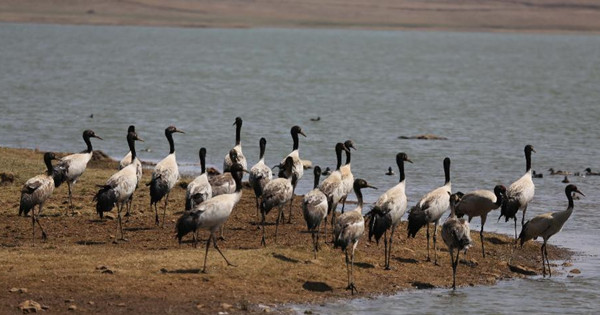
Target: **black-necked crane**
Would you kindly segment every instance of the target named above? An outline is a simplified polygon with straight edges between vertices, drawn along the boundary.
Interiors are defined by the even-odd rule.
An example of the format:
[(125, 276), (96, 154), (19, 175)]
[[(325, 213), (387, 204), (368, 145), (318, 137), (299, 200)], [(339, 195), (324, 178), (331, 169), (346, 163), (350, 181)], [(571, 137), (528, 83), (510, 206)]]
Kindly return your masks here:
[[(382, 235), (384, 235), (385, 270), (389, 270), (392, 244), (395, 230), (400, 223), (403, 215), (405, 214), (407, 206), (407, 199), (405, 191), (405, 179), (404, 162), (412, 163), (406, 153), (401, 152), (396, 155), (396, 161), (399, 171), (400, 176), (399, 183), (380, 196), (371, 211), (365, 217), (370, 217), (369, 230), (369, 240), (373, 235), (378, 243)], [(390, 236), (388, 242), (387, 233), (390, 229)]]
[[(293, 140), (293, 150), (281, 161), (279, 166), (280, 170), (277, 177), (284, 178), (292, 178), (292, 173), (295, 179), (292, 182), (292, 196), (295, 192), (295, 189), (298, 181), (302, 178), (303, 174), (304, 166), (300, 158), (299, 153), (299, 140), (298, 133), (306, 137), (301, 127), (296, 125), (292, 127), (290, 132)], [(291, 157), (294, 163), (291, 171), (286, 171), (285, 168), (282, 168), (285, 164), (286, 157)], [(292, 207), (293, 197), (290, 200), (290, 212), (288, 220), (288, 223), (291, 223), (292, 213)], [(283, 213), (280, 214), (283, 216)]]
[[(368, 184), (366, 180), (358, 178), (354, 181), (353, 188), (358, 200), (358, 204), (356, 208), (340, 215), (334, 227), (334, 248), (340, 247), (345, 253), (345, 259), (348, 277), (348, 286), (346, 289), (351, 291), (351, 293), (358, 292), (354, 283), (353, 270), (354, 253), (360, 238), (364, 232), (364, 219), (362, 214), (363, 200), (361, 189), (366, 188), (370, 188), (377, 189), (377, 188)], [(349, 260), (348, 253), (349, 249), (351, 252)]]
[(135, 131), (129, 131), (126, 137), (131, 154), (131, 163), (127, 166), (111, 176), (107, 181), (105, 185), (99, 185), (100, 187), (94, 198), (96, 202), (96, 210), (101, 219), (103, 218), (103, 213), (110, 211), (117, 205), (118, 225), (118, 229), (121, 236), (119, 240), (125, 240), (122, 227), (121, 212), (125, 203), (129, 201), (136, 188), (138, 183), (137, 168), (140, 163), (136, 156), (135, 145), (135, 141), (142, 141), (137, 135)]
[(157, 163), (152, 174), (151, 182), (146, 185), (150, 186), (150, 194), (151, 198), (150, 203), (150, 208), (154, 205), (155, 215), (155, 224), (159, 226), (159, 219), (157, 207), (157, 203), (165, 196), (165, 203), (163, 213), (163, 227), (164, 225), (164, 221), (168, 204), (169, 193), (179, 179), (179, 175), (175, 152), (175, 148), (173, 138), (173, 133), (185, 133), (174, 126), (170, 126), (165, 129), (165, 135), (169, 143), (170, 148), (169, 153), (164, 159)]
[(190, 232), (194, 232), (199, 229), (204, 229), (209, 230), (210, 235), (207, 241), (204, 262), (204, 266), (202, 272), (206, 273), (207, 254), (212, 240), (214, 247), (221, 255), (230, 266), (234, 266), (224, 255), (218, 247), (216, 233), (223, 225), (229, 217), (233, 209), (240, 199), (242, 195), (242, 172), (248, 172), (238, 163), (236, 163), (229, 168), (236, 184), (236, 189), (233, 193), (216, 196), (200, 204), (196, 204), (191, 211), (186, 211), (178, 221), (176, 225), (176, 232), (179, 239), (184, 235)]
[[(470, 229), (469, 224), (466, 220), (457, 218), (455, 212), (456, 204), (460, 202), (460, 195), (463, 193), (457, 193), (450, 196), (449, 200), (451, 211), (449, 218), (443, 223), (441, 233), (443, 241), (448, 246), (453, 273), (453, 281), (452, 288), (456, 290), (456, 271), (459, 260), (460, 251), (467, 250), (472, 244), (472, 240), (470, 234)], [(456, 251), (456, 258), (454, 258), (454, 251)]]
[[(217, 196), (223, 194), (230, 194), (234, 192), (236, 188), (235, 181), (230, 171), (217, 175), (209, 178), (209, 182), (212, 188), (212, 197)], [(230, 159), (237, 160), (237, 151), (233, 149), (229, 150)]]
[[(348, 150), (343, 143), (337, 143), (335, 147), (336, 158), (337, 160), (336, 169), (320, 184), (319, 189), (327, 196), (328, 208), (328, 216), (331, 212), (332, 218), (332, 227), (335, 222), (336, 211), (335, 211), (340, 200), (343, 196), (342, 176), (340, 170), (342, 159), (342, 151), (348, 151)], [(325, 239), (327, 239), (327, 216), (325, 219)]]
[[(244, 169), (248, 168), (247, 167), (247, 162), (245, 157), (242, 151), (241, 140), (241, 130), (243, 121), (241, 117), (236, 117), (233, 125), (236, 126), (236, 140), (235, 145), (233, 148), (237, 154), (237, 162), (241, 164)], [(232, 166), (233, 162), (228, 153), (224, 158), (223, 168), (223, 172), (229, 172), (231, 166)]]
[(533, 199), (535, 191), (535, 186), (532, 180), (531, 161), (531, 152), (536, 152), (533, 147), (534, 146), (527, 144), (524, 149), (526, 161), (526, 171), (524, 175), (516, 181), (511, 184), (507, 190), (506, 196), (507, 200), (501, 205), (501, 213), (498, 220), (504, 215), (506, 223), (510, 218), (514, 219), (514, 224), (515, 240), (517, 237), (517, 220), (516, 215), (519, 209), (523, 211), (521, 224), (523, 225), (528, 204)]
[(573, 193), (577, 193), (585, 196), (575, 185), (571, 184), (565, 187), (565, 191), (568, 201), (567, 209), (563, 211), (551, 212), (539, 215), (526, 222), (519, 236), (520, 243), (521, 247), (529, 240), (539, 237), (543, 237), (543, 242), (541, 249), (543, 268), (543, 275), (545, 278), (546, 272), (546, 264), (547, 264), (550, 277), (551, 277), (551, 270), (547, 252), (547, 242), (549, 238), (559, 232), (572, 213), (574, 208)]
[(294, 165), (294, 161), (293, 157), (289, 156), (285, 160), (283, 166), (283, 170), (289, 174), (292, 174), (287, 178), (277, 178), (267, 183), (263, 191), (261, 205), (261, 220), (262, 232), (261, 245), (266, 246), (265, 237), (265, 216), (269, 213), (271, 209), (275, 208), (279, 209), (276, 220), (275, 243), (277, 242), (278, 227), (280, 219), (282, 216), (284, 206), (293, 199), (293, 182), (296, 181), (296, 175), (293, 171)]
[(416, 205), (411, 208), (408, 218), (408, 237), (415, 237), (420, 228), (427, 224), (427, 261), (431, 261), (430, 256), (430, 245), (429, 224), (433, 222), (434, 224), (433, 242), (434, 248), (434, 262), (437, 266), (437, 231), (440, 219), (443, 214), (449, 207), (449, 196), (451, 193), (450, 168), (451, 160), (447, 157), (443, 161), (445, 177), (445, 182), (444, 186), (439, 187), (431, 191), (423, 196)]
[(254, 191), (255, 195), (256, 206), (257, 212), (257, 217), (259, 216), (260, 208), (259, 200), (262, 196), (262, 192), (265, 186), (272, 178), (272, 169), (264, 163), (264, 155), (266, 147), (267, 142), (265, 138), (261, 138), (259, 141), (260, 154), (259, 155), (259, 161), (250, 169), (249, 176), (249, 182)]
[(497, 209), (500, 207), (506, 198), (506, 187), (502, 185), (496, 185), (493, 192), (489, 190), (476, 190), (463, 195), (456, 206), (456, 213), (457, 217), (461, 218), (465, 215), (467, 215), (469, 224), (474, 217), (481, 217), (481, 224), (480, 235), (482, 255), (485, 259), (484, 240), (483, 232), (487, 217), (490, 211)]
[[(119, 163), (119, 170), (123, 169), (124, 168), (132, 163), (132, 161), (137, 160), (136, 163), (136, 171), (138, 183), (138, 186), (142, 178), (143, 173), (141, 161), (136, 157), (135, 159), (132, 159), (132, 154), (130, 150), (123, 158)], [(127, 210), (125, 216), (130, 216), (130, 212), (132, 203), (133, 194), (132, 194), (127, 202)], [(128, 133), (133, 132), (135, 133), (135, 126), (131, 125), (128, 128)], [(143, 142), (143, 140), (138, 140)]]
[(327, 218), (328, 209), (327, 196), (318, 188), (320, 175), (321, 175), (321, 169), (319, 166), (315, 166), (314, 171), (314, 184), (313, 189), (304, 196), (302, 204), (303, 214), (307, 227), (311, 234), (313, 245), (314, 257), (316, 260), (318, 248), (319, 229), (323, 220)]
[[(42, 239), (45, 240), (47, 236), (39, 221), (39, 216), (43, 209), (44, 202), (50, 197), (54, 190), (55, 184), (53, 177), (54, 168), (53, 167), (51, 161), (57, 159), (54, 153), (50, 152), (46, 152), (44, 155), (44, 160), (46, 167), (46, 172), (31, 178), (26, 181), (21, 190), (20, 204), (19, 209), (19, 216), (22, 215), (26, 216), (31, 210), (32, 224), (32, 243), (35, 244), (35, 223), (37, 223), (42, 232)], [(38, 207), (37, 215), (35, 209), (36, 204)]]
[(212, 197), (212, 188), (208, 180), (208, 177), (206, 171), (206, 165), (205, 161), (206, 155), (206, 148), (202, 147), (199, 151), (199, 156), (201, 168), (201, 174), (188, 184), (186, 191), (186, 200), (185, 209), (186, 211), (190, 210), (197, 204), (204, 202)]
[(353, 174), (351, 170), (351, 149), (357, 150), (352, 140), (348, 140), (343, 143), (347, 149), (346, 152), (346, 160), (345, 165), (341, 166), (340, 170), (342, 177), (342, 181), (343, 185), (344, 195), (341, 200), (342, 202), (342, 213), (344, 213), (345, 205), (346, 200), (348, 195), (353, 189), (354, 178)]
[(73, 187), (78, 179), (84, 172), (88, 163), (91, 159), (93, 154), (93, 149), (90, 138), (96, 138), (103, 140), (102, 138), (96, 135), (94, 131), (88, 129), (84, 131), (82, 136), (87, 147), (83, 152), (74, 154), (68, 155), (60, 159), (54, 169), (54, 179), (56, 187), (59, 187), (63, 182), (67, 181), (68, 191), (69, 206), (72, 212), (73, 211), (72, 192)]

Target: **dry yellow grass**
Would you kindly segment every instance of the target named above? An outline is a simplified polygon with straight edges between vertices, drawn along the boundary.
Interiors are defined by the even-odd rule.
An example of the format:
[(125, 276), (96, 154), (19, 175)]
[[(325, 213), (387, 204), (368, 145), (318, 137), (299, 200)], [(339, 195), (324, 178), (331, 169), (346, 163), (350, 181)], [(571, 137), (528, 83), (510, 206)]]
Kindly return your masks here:
[[(236, 267), (228, 267), (216, 251), (210, 249), (207, 274), (198, 273), (203, 264), (204, 242), (194, 249), (189, 241), (179, 247), (173, 235), (174, 223), (183, 207), (184, 189), (178, 186), (172, 191), (165, 229), (154, 227), (153, 214), (149, 209), (149, 195), (147, 187), (141, 185), (134, 198), (134, 215), (125, 223), (127, 242), (113, 243), (117, 230), (115, 220), (99, 221), (91, 199), (96, 189), (94, 185), (103, 183), (117, 169), (114, 161), (93, 161), (76, 186), (73, 198), (79, 214), (67, 217), (66, 188), (58, 188), (48, 202), (41, 221), (48, 234), (48, 242), (37, 241), (32, 247), (30, 219), (17, 216), (21, 185), (30, 177), (43, 171), (42, 153), (30, 150), (0, 148), (0, 172), (12, 172), (17, 175), (16, 182), (0, 187), (0, 282), (5, 293), (0, 296), (0, 310), (16, 310), (18, 303), (31, 298), (57, 312), (65, 312), (70, 305), (76, 305), (79, 310), (103, 313), (113, 313), (129, 311), (152, 313), (212, 312), (225, 310), (229, 312), (258, 311), (258, 304), (313, 303), (350, 297), (346, 287), (346, 273), (343, 254), (325, 244), (315, 260), (311, 257), (310, 235), (306, 233), (299, 206), (300, 196), (294, 203), (295, 222), (281, 227), (278, 246), (272, 243), (273, 225), (267, 227), (267, 248), (260, 247), (260, 232), (257, 228), (253, 193), (248, 189), (225, 226), (226, 241), (219, 242), (223, 252)], [(415, 287), (449, 287), (452, 277), (448, 255), (444, 245), (440, 245), (440, 267), (425, 261), (425, 233), (420, 232), (416, 239), (405, 240), (405, 226), (401, 226), (392, 255), (392, 271), (383, 270), (383, 247), (367, 241), (366, 237), (360, 242), (356, 256), (355, 275), (360, 297), (378, 294), (391, 294), (400, 290)], [(492, 284), (498, 280), (523, 275), (511, 272), (507, 262), (511, 258), (512, 246), (511, 238), (488, 233), (486, 247), (488, 258), (482, 259), (478, 250), (471, 251), (458, 269), (458, 286)], [(513, 263), (540, 272), (539, 244), (531, 242), (515, 253)], [(567, 250), (549, 247), (550, 259), (567, 259), (571, 256)], [(27, 288), (26, 293), (8, 293), (9, 288)], [(476, 250), (480, 245), (476, 231), (473, 235)], [(146, 171), (143, 182), (149, 181), (150, 171)], [(205, 231), (201, 236), (205, 241), (207, 236)], [(274, 213), (267, 220), (272, 223)]]

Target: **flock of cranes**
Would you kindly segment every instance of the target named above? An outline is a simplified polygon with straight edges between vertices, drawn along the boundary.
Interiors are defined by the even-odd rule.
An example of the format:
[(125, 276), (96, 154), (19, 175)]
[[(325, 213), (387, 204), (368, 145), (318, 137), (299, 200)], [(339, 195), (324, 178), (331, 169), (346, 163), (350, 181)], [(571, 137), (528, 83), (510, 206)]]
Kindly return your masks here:
[[(249, 173), (249, 182), (255, 194), (257, 216), (261, 223), (261, 245), (266, 246), (265, 220), (271, 209), (277, 209), (274, 239), (276, 244), (279, 224), (285, 222), (284, 209), (289, 204), (288, 223), (292, 218), (292, 206), (296, 185), (303, 175), (304, 167), (299, 151), (299, 135), (306, 136), (301, 127), (293, 126), (290, 130), (293, 142), (292, 150), (279, 164), (272, 168), (265, 163), (266, 138), (260, 138), (260, 160), (248, 170), (246, 159), (242, 151), (241, 138), (242, 119), (238, 116), (233, 124), (236, 128), (236, 144), (223, 159), (224, 174), (208, 178), (206, 171), (206, 148), (199, 148), (201, 174), (188, 184), (185, 199), (185, 211), (176, 222), (176, 236), (180, 243), (185, 234), (192, 233), (195, 247), (197, 243), (197, 231), (204, 229), (210, 232), (206, 245), (203, 271), (206, 270), (207, 256), (211, 243), (229, 265), (233, 265), (218, 247), (217, 240), (222, 238), (223, 226), (242, 196), (242, 180), (244, 172)], [(501, 207), (501, 214), (507, 221), (512, 218), (515, 223), (515, 245), (539, 237), (543, 238), (542, 252), (543, 276), (549, 268), (546, 246), (548, 239), (560, 230), (573, 211), (573, 193), (583, 194), (573, 185), (568, 185), (565, 190), (569, 206), (563, 211), (539, 215), (525, 223), (525, 212), (534, 195), (535, 187), (532, 180), (531, 153), (535, 151), (531, 145), (525, 146), (526, 173), (507, 188), (502, 185), (495, 186), (493, 190), (477, 190), (464, 194), (460, 192), (452, 193), (450, 173), (451, 160), (447, 156), (443, 161), (445, 184), (428, 192), (410, 209), (408, 217), (408, 237), (414, 237), (422, 227), (426, 226), (427, 244), (427, 260), (430, 261), (430, 223), (434, 223), (433, 234), (433, 262), (437, 265), (437, 241), (438, 227), (444, 214), (450, 208), (450, 215), (441, 226), (441, 236), (449, 251), (452, 264), (454, 289), (459, 254), (472, 246), (469, 223), (473, 217), (481, 217), (481, 255), (485, 257), (483, 229), (489, 212)], [(374, 236), (377, 242), (384, 236), (384, 269), (389, 269), (394, 234), (407, 209), (405, 162), (413, 163), (406, 153), (401, 152), (396, 155), (400, 181), (381, 195), (367, 214), (363, 216), (362, 188), (376, 188), (363, 179), (353, 177), (351, 166), (351, 149), (357, 150), (352, 140), (335, 144), (336, 167), (320, 184), (321, 168), (314, 166), (314, 188), (302, 198), (302, 213), (312, 240), (312, 251), (316, 260), (319, 249), (319, 235), (323, 229), (326, 243), (329, 216), (333, 230), (332, 244), (344, 251), (348, 277), (348, 289), (352, 294), (357, 291), (353, 275), (354, 255), (359, 241), (368, 226), (369, 239)], [(35, 244), (35, 229), (36, 223), (42, 232), (42, 240), (48, 238), (38, 219), (44, 203), (61, 183), (67, 182), (70, 208), (72, 209), (72, 188), (85, 169), (92, 156), (91, 138), (102, 139), (89, 129), (82, 134), (87, 147), (84, 152), (63, 157), (54, 167), (55, 154), (51, 152), (44, 153), (45, 173), (29, 179), (22, 188), (19, 215), (26, 215), (31, 211), (32, 225), (32, 239)], [(126, 240), (123, 231), (121, 214), (126, 205), (128, 216), (134, 192), (142, 179), (142, 165), (136, 154), (135, 141), (143, 141), (137, 134), (134, 126), (129, 126), (126, 137), (129, 151), (119, 164), (119, 170), (100, 186), (94, 197), (97, 212), (100, 218), (116, 206), (119, 240)], [(173, 134), (183, 132), (172, 125), (164, 130), (169, 146), (169, 154), (155, 166), (149, 183), (150, 197), (150, 209), (154, 208), (156, 226), (160, 225), (158, 203), (164, 199), (162, 222), (164, 226), (169, 194), (179, 179)], [(344, 211), (346, 198), (353, 190), (359, 202), (353, 210)], [(517, 213), (522, 209), (522, 230), (517, 237)], [(273, 168), (279, 168), (278, 178), (273, 179)], [(337, 205), (342, 202), (341, 215), (336, 215)], [(341, 164), (344, 152), (347, 160)], [(469, 220), (462, 219), (465, 214)]]

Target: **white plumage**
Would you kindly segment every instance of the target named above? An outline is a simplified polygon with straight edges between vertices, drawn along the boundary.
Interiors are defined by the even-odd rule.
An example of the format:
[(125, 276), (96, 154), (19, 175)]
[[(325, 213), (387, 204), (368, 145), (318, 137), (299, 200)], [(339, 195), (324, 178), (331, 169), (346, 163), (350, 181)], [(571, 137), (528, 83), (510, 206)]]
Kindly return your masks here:
[(135, 140), (141, 140), (133, 130), (129, 129), (127, 136), (127, 140), (130, 150), (132, 159), (132, 163), (112, 175), (103, 186), (102, 185), (93, 199), (97, 201), (96, 206), (96, 210), (100, 217), (103, 218), (103, 213), (110, 211), (117, 204), (118, 223), (118, 227), (121, 235), (120, 240), (125, 240), (122, 227), (121, 212), (125, 203), (129, 201), (135, 190), (138, 184), (138, 174), (137, 169), (140, 163), (136, 156), (135, 145)]
[(169, 155), (162, 160), (156, 165), (152, 175), (151, 181), (148, 185), (150, 186), (150, 193), (151, 199), (150, 206), (154, 205), (155, 213), (155, 224), (159, 225), (158, 211), (156, 204), (165, 196), (165, 204), (163, 212), (163, 226), (168, 202), (168, 196), (170, 191), (179, 179), (178, 165), (176, 161), (175, 150), (172, 134), (176, 132), (185, 133), (173, 126), (170, 126), (165, 129), (165, 135), (169, 143), (170, 147)]
[[(282, 160), (280, 164), (280, 171), (277, 177), (291, 178), (293, 173), (295, 179), (292, 181), (293, 193), (294, 194), (297, 183), (303, 176), (304, 166), (299, 156), (299, 141), (298, 134), (302, 134), (305, 138), (306, 136), (302, 130), (300, 126), (293, 126), (290, 130), (293, 141), (293, 151), (289, 154)], [(287, 171), (281, 167), (284, 165), (287, 158), (292, 158), (293, 162), (293, 168)], [(290, 201), (290, 213), (288, 219), (288, 223), (291, 223), (292, 215), (292, 198)]]
[[(385, 270), (389, 270), (392, 243), (395, 230), (401, 221), (401, 217), (405, 214), (407, 206), (407, 199), (405, 191), (405, 182), (404, 162), (412, 162), (405, 153), (398, 153), (396, 156), (396, 162), (398, 166), (400, 175), (399, 183), (380, 196), (372, 209), (365, 217), (370, 217), (369, 234), (369, 240), (373, 235), (379, 243), (380, 236), (384, 235)], [(387, 229), (391, 230), (390, 236), (388, 242), (387, 233)]]
[[(336, 166), (336, 170), (331, 173), (319, 186), (319, 189), (326, 195), (328, 204), (328, 215), (332, 212), (332, 224), (336, 223), (335, 222), (335, 211), (340, 200), (344, 195), (342, 180), (342, 175), (340, 171), (342, 155), (341, 157), (342, 151), (346, 151), (350, 150), (345, 147), (344, 143), (337, 143), (335, 147), (336, 156), (337, 162)], [(327, 239), (327, 222), (325, 222), (325, 236)], [(324, 219), (327, 221), (327, 218)]]
[[(200, 204), (196, 204), (191, 211), (186, 211), (178, 221), (176, 225), (178, 239), (187, 233), (200, 229), (205, 229), (210, 231), (210, 235), (207, 242), (206, 251), (204, 261), (204, 266), (202, 272), (206, 272), (207, 253), (212, 239), (213, 245), (226, 261), (228, 265), (232, 265), (223, 254), (217, 245), (216, 233), (223, 225), (229, 217), (233, 209), (240, 199), (242, 195), (241, 175), (245, 170), (239, 163), (235, 163), (230, 169), (232, 175), (236, 183), (236, 189), (234, 193), (216, 196)], [(191, 220), (192, 224), (182, 224)]]
[[(138, 187), (143, 175), (142, 165), (141, 162), (137, 156), (132, 160), (132, 153), (130, 150), (121, 160), (119, 163), (119, 170), (124, 168), (131, 164), (132, 162), (136, 163), (136, 170), (137, 182), (136, 189)], [(125, 215), (129, 217), (132, 203), (133, 195), (132, 193), (127, 203), (127, 211)], [(128, 133), (131, 132), (135, 132), (135, 126), (130, 125), (128, 129)], [(137, 141), (144, 141), (138, 137)]]
[(257, 218), (260, 210), (259, 198), (261, 198), (263, 190), (266, 185), (272, 178), (272, 171), (270, 167), (265, 164), (264, 159), (264, 155), (266, 147), (266, 138), (261, 138), (259, 142), (260, 153), (259, 156), (259, 161), (250, 169), (249, 176), (249, 183), (253, 189), (255, 193), (255, 197), (257, 212)]
[(342, 213), (344, 213), (345, 203), (348, 195), (353, 189), (354, 177), (351, 168), (351, 148), (356, 149), (352, 140), (347, 140), (344, 144), (346, 148), (346, 164), (340, 167), (340, 171), (342, 179), (342, 188), (343, 192), (342, 203)]
[(72, 154), (64, 157), (59, 161), (54, 169), (54, 178), (56, 187), (59, 187), (62, 183), (66, 181), (68, 186), (68, 195), (70, 208), (73, 210), (72, 195), (72, 189), (77, 180), (84, 172), (88, 163), (91, 159), (93, 154), (93, 150), (90, 138), (93, 137), (101, 140), (103, 139), (96, 135), (94, 131), (88, 129), (83, 132), (83, 138), (86, 145), (86, 150), (80, 153)]
[(446, 157), (444, 161), (445, 185), (437, 188), (423, 196), (415, 206), (411, 208), (408, 219), (408, 237), (415, 237), (417, 233), (422, 226), (427, 225), (427, 261), (431, 261), (429, 251), (430, 247), (429, 242), (429, 223), (434, 223), (434, 232), (433, 236), (434, 252), (434, 262), (437, 266), (437, 230), (440, 218), (449, 206), (449, 197), (451, 193), (450, 168), (450, 158)]
[(185, 207), (186, 211), (192, 209), (196, 203), (197, 204), (204, 202), (212, 197), (212, 188), (209, 182), (207, 177), (205, 164), (206, 150), (204, 147), (199, 150), (199, 155), (201, 167), (201, 174), (188, 184), (186, 191), (186, 203)]
[(517, 221), (516, 214), (521, 208), (523, 212), (522, 217), (522, 225), (524, 224), (524, 220), (528, 204), (533, 198), (535, 191), (535, 186), (532, 180), (531, 161), (531, 152), (536, 152), (532, 145), (526, 145), (524, 149), (526, 161), (526, 171), (524, 175), (508, 187), (506, 194), (507, 200), (502, 204), (500, 217), (504, 216), (506, 223), (511, 217), (514, 221), (514, 226), (515, 240), (517, 237)]
[[(236, 126), (236, 141), (233, 150), (235, 150), (237, 154), (237, 163), (240, 163), (245, 170), (247, 167), (247, 162), (245, 157), (242, 151), (241, 140), (241, 129), (243, 121), (242, 121), (241, 117), (236, 117), (234, 124), (232, 124)], [(231, 167), (233, 163), (228, 153), (224, 158), (223, 168), (223, 172), (229, 172)]]

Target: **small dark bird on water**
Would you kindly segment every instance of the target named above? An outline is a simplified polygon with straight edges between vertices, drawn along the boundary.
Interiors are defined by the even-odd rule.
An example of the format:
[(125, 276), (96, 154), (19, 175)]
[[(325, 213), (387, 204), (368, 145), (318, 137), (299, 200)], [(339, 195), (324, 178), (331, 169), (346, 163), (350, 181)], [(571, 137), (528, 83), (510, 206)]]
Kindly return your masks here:
[(327, 176), (331, 174), (331, 169), (329, 167), (325, 167), (327, 168), (323, 171), (322, 172), (321, 174)]
[(596, 176), (600, 175), (600, 173), (598, 172), (592, 172), (591, 168), (586, 168), (585, 171), (586, 171), (585, 175), (588, 176)]
[(567, 175), (565, 175), (564, 179), (560, 182), (564, 183), (569, 183), (570, 182)]
[(317, 121), (321, 121), (319, 120), (321, 119), (319, 115), (317, 118), (310, 118), (311, 121), (315, 121), (316, 122)]
[(90, 114), (89, 118), (93, 119), (94, 118), (94, 114), (92, 114), (94, 113)]
[(543, 178), (543, 174), (539, 174), (535, 172), (537, 171), (533, 170), (532, 173), (532, 177), (535, 178)]
[(395, 175), (395, 173), (392, 168), (391, 165), (388, 169), (388, 171), (384, 174), (390, 176)]

